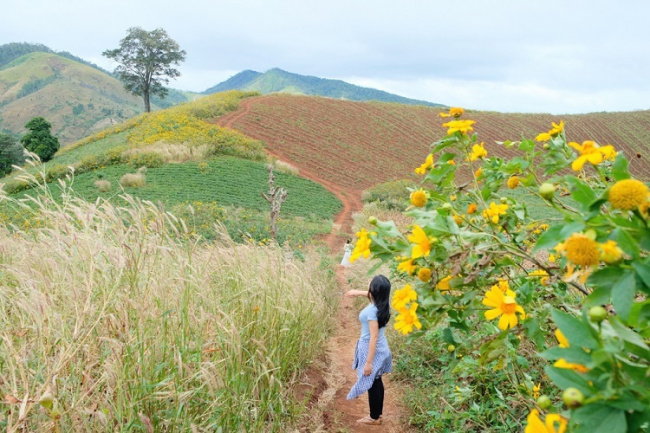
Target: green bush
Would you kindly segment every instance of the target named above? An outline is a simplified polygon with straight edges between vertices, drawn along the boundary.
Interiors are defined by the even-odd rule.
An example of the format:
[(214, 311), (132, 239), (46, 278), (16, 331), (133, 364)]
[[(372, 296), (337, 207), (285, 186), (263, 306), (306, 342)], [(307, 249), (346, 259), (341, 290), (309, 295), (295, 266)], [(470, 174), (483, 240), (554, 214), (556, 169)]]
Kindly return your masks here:
[(378, 202), (388, 209), (405, 210), (408, 203), (410, 193), (407, 188), (414, 186), (414, 182), (410, 180), (404, 180), (397, 180), (379, 184), (364, 191), (363, 190), (362, 199), (364, 203)]
[(156, 152), (142, 152), (131, 155), (128, 160), (129, 164), (136, 168), (143, 167), (153, 168), (157, 168), (163, 166), (165, 162), (164, 157), (160, 154)]

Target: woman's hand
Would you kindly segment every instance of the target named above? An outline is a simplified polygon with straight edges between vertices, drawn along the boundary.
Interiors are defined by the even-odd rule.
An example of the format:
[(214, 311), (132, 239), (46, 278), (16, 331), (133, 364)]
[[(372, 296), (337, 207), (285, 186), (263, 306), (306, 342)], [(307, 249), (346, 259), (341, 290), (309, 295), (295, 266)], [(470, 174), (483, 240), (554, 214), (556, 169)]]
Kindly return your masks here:
[(372, 364), (368, 363), (366, 363), (364, 367), (364, 368), (363, 372), (364, 376), (369, 376), (372, 372)]

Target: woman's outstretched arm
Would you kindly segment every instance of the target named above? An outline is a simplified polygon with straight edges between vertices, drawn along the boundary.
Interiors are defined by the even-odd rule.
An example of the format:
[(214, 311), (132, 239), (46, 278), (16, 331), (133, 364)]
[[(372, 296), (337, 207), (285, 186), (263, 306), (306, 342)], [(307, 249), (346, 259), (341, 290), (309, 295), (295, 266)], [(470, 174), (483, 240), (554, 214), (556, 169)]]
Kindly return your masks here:
[(366, 297), (368, 295), (368, 291), (366, 290), (350, 290), (344, 294), (347, 297), (353, 297), (362, 296)]

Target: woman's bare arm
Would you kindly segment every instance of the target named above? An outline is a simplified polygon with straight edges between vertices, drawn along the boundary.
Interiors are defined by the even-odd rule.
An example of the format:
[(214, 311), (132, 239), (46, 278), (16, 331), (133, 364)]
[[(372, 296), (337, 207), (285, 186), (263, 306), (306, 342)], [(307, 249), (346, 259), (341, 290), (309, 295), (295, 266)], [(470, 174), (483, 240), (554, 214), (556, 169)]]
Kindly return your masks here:
[(344, 294), (347, 297), (353, 297), (362, 296), (366, 297), (368, 293), (368, 291), (367, 290), (361, 291), (363, 290), (350, 290)]
[(369, 320), (370, 339), (369, 343), (367, 360), (365, 365), (363, 374), (366, 376), (370, 375), (372, 371), (372, 364), (376, 350), (379, 332), (378, 321), (374, 320)]

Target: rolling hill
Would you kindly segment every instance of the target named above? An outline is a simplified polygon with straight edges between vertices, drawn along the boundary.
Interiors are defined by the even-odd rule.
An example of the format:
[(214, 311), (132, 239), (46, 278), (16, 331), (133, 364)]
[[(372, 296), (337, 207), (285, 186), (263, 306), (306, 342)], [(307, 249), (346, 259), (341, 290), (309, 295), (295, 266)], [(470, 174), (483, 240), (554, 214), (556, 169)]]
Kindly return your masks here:
[[(358, 194), (366, 188), (386, 181), (415, 177), (413, 169), (423, 163), (432, 142), (444, 136), (445, 129), (440, 125), (445, 121), (439, 117), (440, 109), (419, 106), (345, 101), (323, 98), (281, 94), (275, 94), (246, 99), (238, 111), (218, 119), (219, 125), (227, 125), (265, 143), (269, 152), (282, 159), (327, 181)], [(610, 143), (627, 155), (633, 172), (641, 178), (650, 179), (650, 161), (647, 157), (647, 145), (650, 141), (650, 111), (569, 115), (560, 117), (548, 114), (507, 114), (492, 112), (468, 111), (464, 117), (476, 120), (475, 129), (490, 155), (508, 157), (516, 152), (494, 142), (519, 139), (523, 135), (532, 139), (540, 132), (548, 130), (552, 121), (565, 120), (568, 140), (579, 142), (590, 139), (602, 144)]]
[(285, 93), (320, 96), (355, 101), (370, 101), (391, 102), (412, 105), (424, 105), (434, 107), (443, 107), (443, 105), (420, 100), (415, 100), (375, 89), (358, 86), (339, 80), (327, 79), (291, 73), (278, 68), (274, 68), (264, 73), (248, 70), (239, 73), (225, 81), (202, 92), (208, 94), (230, 90), (258, 91), (264, 94), (280, 92)]
[[(6, 63), (0, 68), (0, 131), (8, 132), (15, 135), (21, 135), (25, 132), (24, 126), (32, 117), (39, 116), (45, 117), (53, 126), (53, 132), (64, 146), (105, 127), (119, 123), (142, 112), (143, 108), (142, 100), (126, 91), (120, 81), (100, 69), (54, 53), (33, 51), (15, 58), (7, 54), (3, 59)], [(165, 105), (186, 101), (190, 95), (175, 91), (165, 101)], [(155, 109), (159, 109), (160, 100), (152, 99)]]

